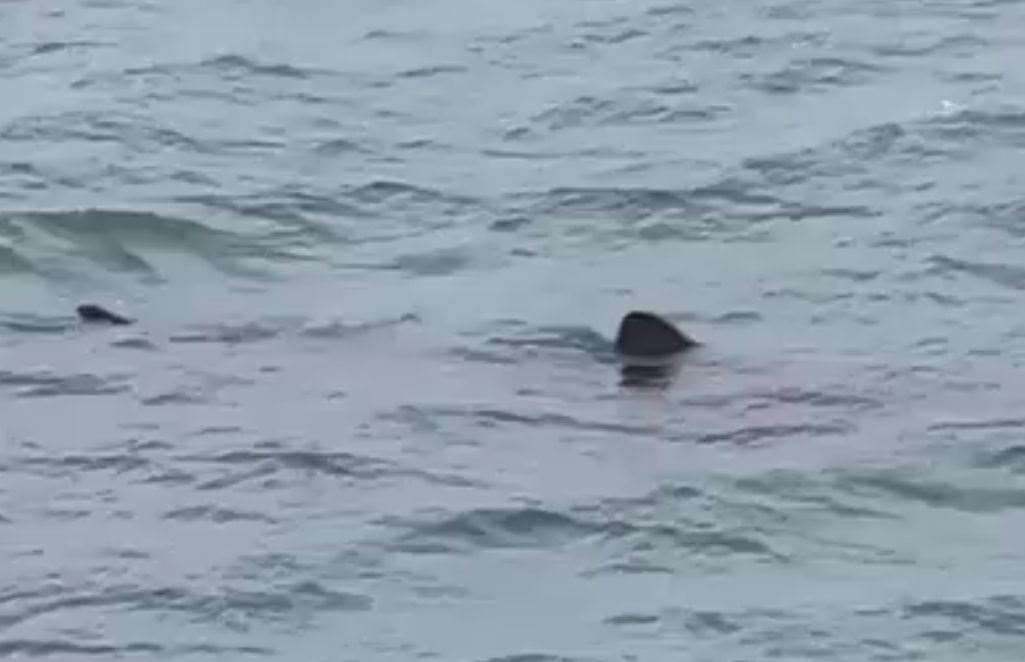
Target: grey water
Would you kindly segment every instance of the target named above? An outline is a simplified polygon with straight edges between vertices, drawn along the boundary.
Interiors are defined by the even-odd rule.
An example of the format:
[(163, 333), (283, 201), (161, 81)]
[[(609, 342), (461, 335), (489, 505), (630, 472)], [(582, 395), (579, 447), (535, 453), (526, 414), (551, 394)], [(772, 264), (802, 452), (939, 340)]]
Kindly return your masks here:
[[(0, 1), (0, 659), (613, 661), (1015, 661), (1025, 656), (1025, 50), (1025, 3), (1013, 0), (739, 0), (377, 1)], [(633, 309), (661, 312), (702, 343), (664, 388), (625, 388), (608, 350), (620, 316)], [(139, 321), (129, 328), (78, 324), (74, 307), (92, 301)]]

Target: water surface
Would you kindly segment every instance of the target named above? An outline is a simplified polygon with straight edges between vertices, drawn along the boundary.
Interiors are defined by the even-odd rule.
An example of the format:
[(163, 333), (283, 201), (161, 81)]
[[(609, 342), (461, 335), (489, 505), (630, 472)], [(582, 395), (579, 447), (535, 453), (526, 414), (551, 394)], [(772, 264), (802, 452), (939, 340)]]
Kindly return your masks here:
[[(1025, 5), (1017, 2), (635, 2), (584, 0), (482, 6), (468, 1), (331, 3), (83, 1), (62, 6), (13, 0), (0, 4), (0, 507), (0, 658), (571, 661), (616, 660), (1009, 660), (1020, 654), (1025, 622), (1022, 376), (1025, 330), (1021, 315), (1025, 152)], [(661, 311), (703, 342), (669, 389), (623, 389), (608, 350), (619, 316), (633, 308)], [(141, 320), (131, 328), (80, 327), (73, 306), (89, 299)]]

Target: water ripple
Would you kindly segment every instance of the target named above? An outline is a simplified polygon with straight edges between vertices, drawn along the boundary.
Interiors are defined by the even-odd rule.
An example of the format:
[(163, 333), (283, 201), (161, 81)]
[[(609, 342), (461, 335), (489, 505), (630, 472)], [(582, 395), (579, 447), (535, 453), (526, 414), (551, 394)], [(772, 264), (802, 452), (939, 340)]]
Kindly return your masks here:
[(962, 260), (942, 255), (931, 256), (929, 262), (937, 272), (959, 272), (984, 279), (1010, 289), (1018, 290), (1025, 289), (1025, 269), (1013, 265)]
[(376, 478), (386, 474), (390, 465), (381, 460), (344, 452), (249, 450), (234, 450), (216, 454), (192, 455), (180, 457), (181, 461), (193, 463), (212, 463), (216, 465), (269, 466), (334, 476), (368, 479)]
[[(191, 219), (158, 215), (153, 212), (104, 209), (89, 209), (46, 212), (3, 213), (0, 218), (36, 236), (40, 233), (67, 243), (68, 247), (62, 251), (65, 255), (85, 258), (106, 269), (138, 274), (150, 278), (157, 276), (156, 268), (140, 253), (144, 250), (175, 250), (197, 255), (222, 272), (234, 275), (254, 275), (253, 271), (245, 267), (238, 259), (259, 251), (247, 249), (244, 238), (228, 232), (212, 228)], [(42, 239), (24, 239), (37, 251), (45, 245), (49, 252), (53, 243)]]
[(26, 117), (11, 121), (0, 127), (0, 139), (5, 141), (35, 143), (82, 141), (119, 143), (135, 150), (145, 151), (158, 148), (173, 148), (188, 151), (204, 151), (200, 142), (172, 128), (155, 124), (149, 116), (123, 113), (114, 114), (89, 111), (69, 111), (59, 114)]
[(592, 328), (581, 326), (544, 326), (535, 328), (527, 328), (520, 330), (515, 336), (500, 336), (488, 338), (487, 343), (492, 346), (532, 350), (567, 350), (581, 352), (602, 363), (612, 363), (615, 359), (613, 342)]
[(568, 544), (582, 537), (601, 532), (599, 525), (543, 509), (524, 508), (520, 509), (479, 509), (465, 512), (434, 522), (421, 523), (390, 520), (385, 522), (394, 527), (400, 526), (412, 529), (394, 542), (397, 550), (409, 553), (431, 554), (468, 552), (474, 548), (501, 548), (548, 547)]
[(166, 513), (163, 517), (168, 520), (189, 521), (209, 521), (219, 524), (240, 521), (248, 521), (274, 524), (277, 520), (262, 514), (254, 512), (246, 512), (209, 505), (202, 505), (175, 509)]
[(1003, 512), (1025, 507), (1025, 490), (1010, 488), (983, 486), (972, 487), (911, 476), (892, 471), (873, 474), (853, 474), (845, 475), (838, 486), (854, 494), (873, 492), (909, 501), (918, 502), (934, 508), (946, 508), (975, 513)]
[(60, 375), (47, 370), (30, 373), (5, 371), (0, 370), (0, 386), (10, 386), (17, 387), (17, 397), (30, 398), (81, 395), (111, 395), (131, 391), (131, 386), (125, 383), (129, 375), (112, 375), (105, 377), (87, 373)]
[(21, 656), (38, 657), (58, 655), (110, 655), (121, 656), (126, 654), (153, 653), (162, 653), (166, 651), (165, 647), (151, 643), (133, 643), (124, 645), (86, 644), (77, 644), (72, 642), (52, 639), (46, 640), (12, 639), (0, 639), (0, 655), (7, 656)]
[(472, 419), (481, 427), (494, 427), (509, 424), (534, 428), (565, 428), (577, 430), (592, 431), (631, 435), (650, 435), (658, 432), (658, 428), (653, 426), (639, 426), (610, 422), (586, 420), (558, 413), (545, 413), (530, 415), (507, 410), (484, 407), (419, 407), (405, 406), (402, 410), (408, 418), (410, 412), (425, 413), (431, 416), (440, 416)]
[(862, 85), (870, 82), (885, 69), (863, 62), (853, 61), (841, 58), (820, 58), (792, 61), (783, 69), (761, 77), (748, 76), (756, 89), (775, 94), (789, 94), (813, 92), (835, 86), (849, 86)]
[(810, 437), (841, 436), (847, 434), (853, 429), (853, 425), (844, 421), (839, 421), (834, 423), (825, 424), (761, 425), (744, 426), (733, 430), (705, 433), (696, 438), (699, 443), (719, 443), (726, 442), (734, 444), (752, 444), (779, 439), (798, 439), (804, 437)]
[(1018, 596), (997, 596), (988, 599), (981, 603), (952, 600), (936, 600), (913, 603), (906, 606), (902, 615), (906, 618), (939, 620), (986, 631), (1005, 636), (1020, 636), (1025, 634), (1025, 602)]

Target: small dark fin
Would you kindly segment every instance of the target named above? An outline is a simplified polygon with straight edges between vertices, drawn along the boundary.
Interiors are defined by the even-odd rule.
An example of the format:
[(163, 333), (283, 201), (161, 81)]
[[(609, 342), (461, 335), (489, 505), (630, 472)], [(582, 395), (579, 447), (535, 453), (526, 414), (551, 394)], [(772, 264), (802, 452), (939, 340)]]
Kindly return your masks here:
[(678, 353), (699, 344), (679, 330), (669, 322), (649, 312), (631, 311), (621, 321), (615, 342), (616, 351), (627, 356), (649, 357), (666, 356)]
[(88, 322), (104, 322), (115, 325), (131, 325), (134, 321), (112, 312), (96, 304), (82, 304), (77, 307), (76, 310), (81, 320)]

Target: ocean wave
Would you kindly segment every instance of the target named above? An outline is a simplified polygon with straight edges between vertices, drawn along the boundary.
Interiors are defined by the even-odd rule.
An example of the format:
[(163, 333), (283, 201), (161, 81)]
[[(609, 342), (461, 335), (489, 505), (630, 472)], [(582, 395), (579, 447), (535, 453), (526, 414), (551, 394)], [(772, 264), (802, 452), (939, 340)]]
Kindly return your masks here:
[(14, 388), (16, 396), (22, 398), (34, 398), (88, 395), (98, 396), (120, 394), (131, 390), (130, 384), (126, 383), (130, 376), (122, 374), (115, 374), (104, 376), (88, 373), (60, 374), (48, 369), (31, 372), (21, 372), (0, 370), (0, 387)]
[[(84, 259), (106, 271), (135, 275), (145, 283), (154, 284), (163, 280), (158, 269), (147, 256), (148, 252), (178, 251), (197, 256), (221, 272), (238, 277), (257, 277), (263, 274), (243, 261), (260, 255), (259, 242), (188, 218), (163, 215), (147, 211), (103, 209), (8, 212), (0, 215), (4, 222), (19, 229), (20, 238), (15, 240), (33, 269), (58, 280), (75, 271), (71, 259)], [(60, 256), (56, 265), (50, 256)]]

